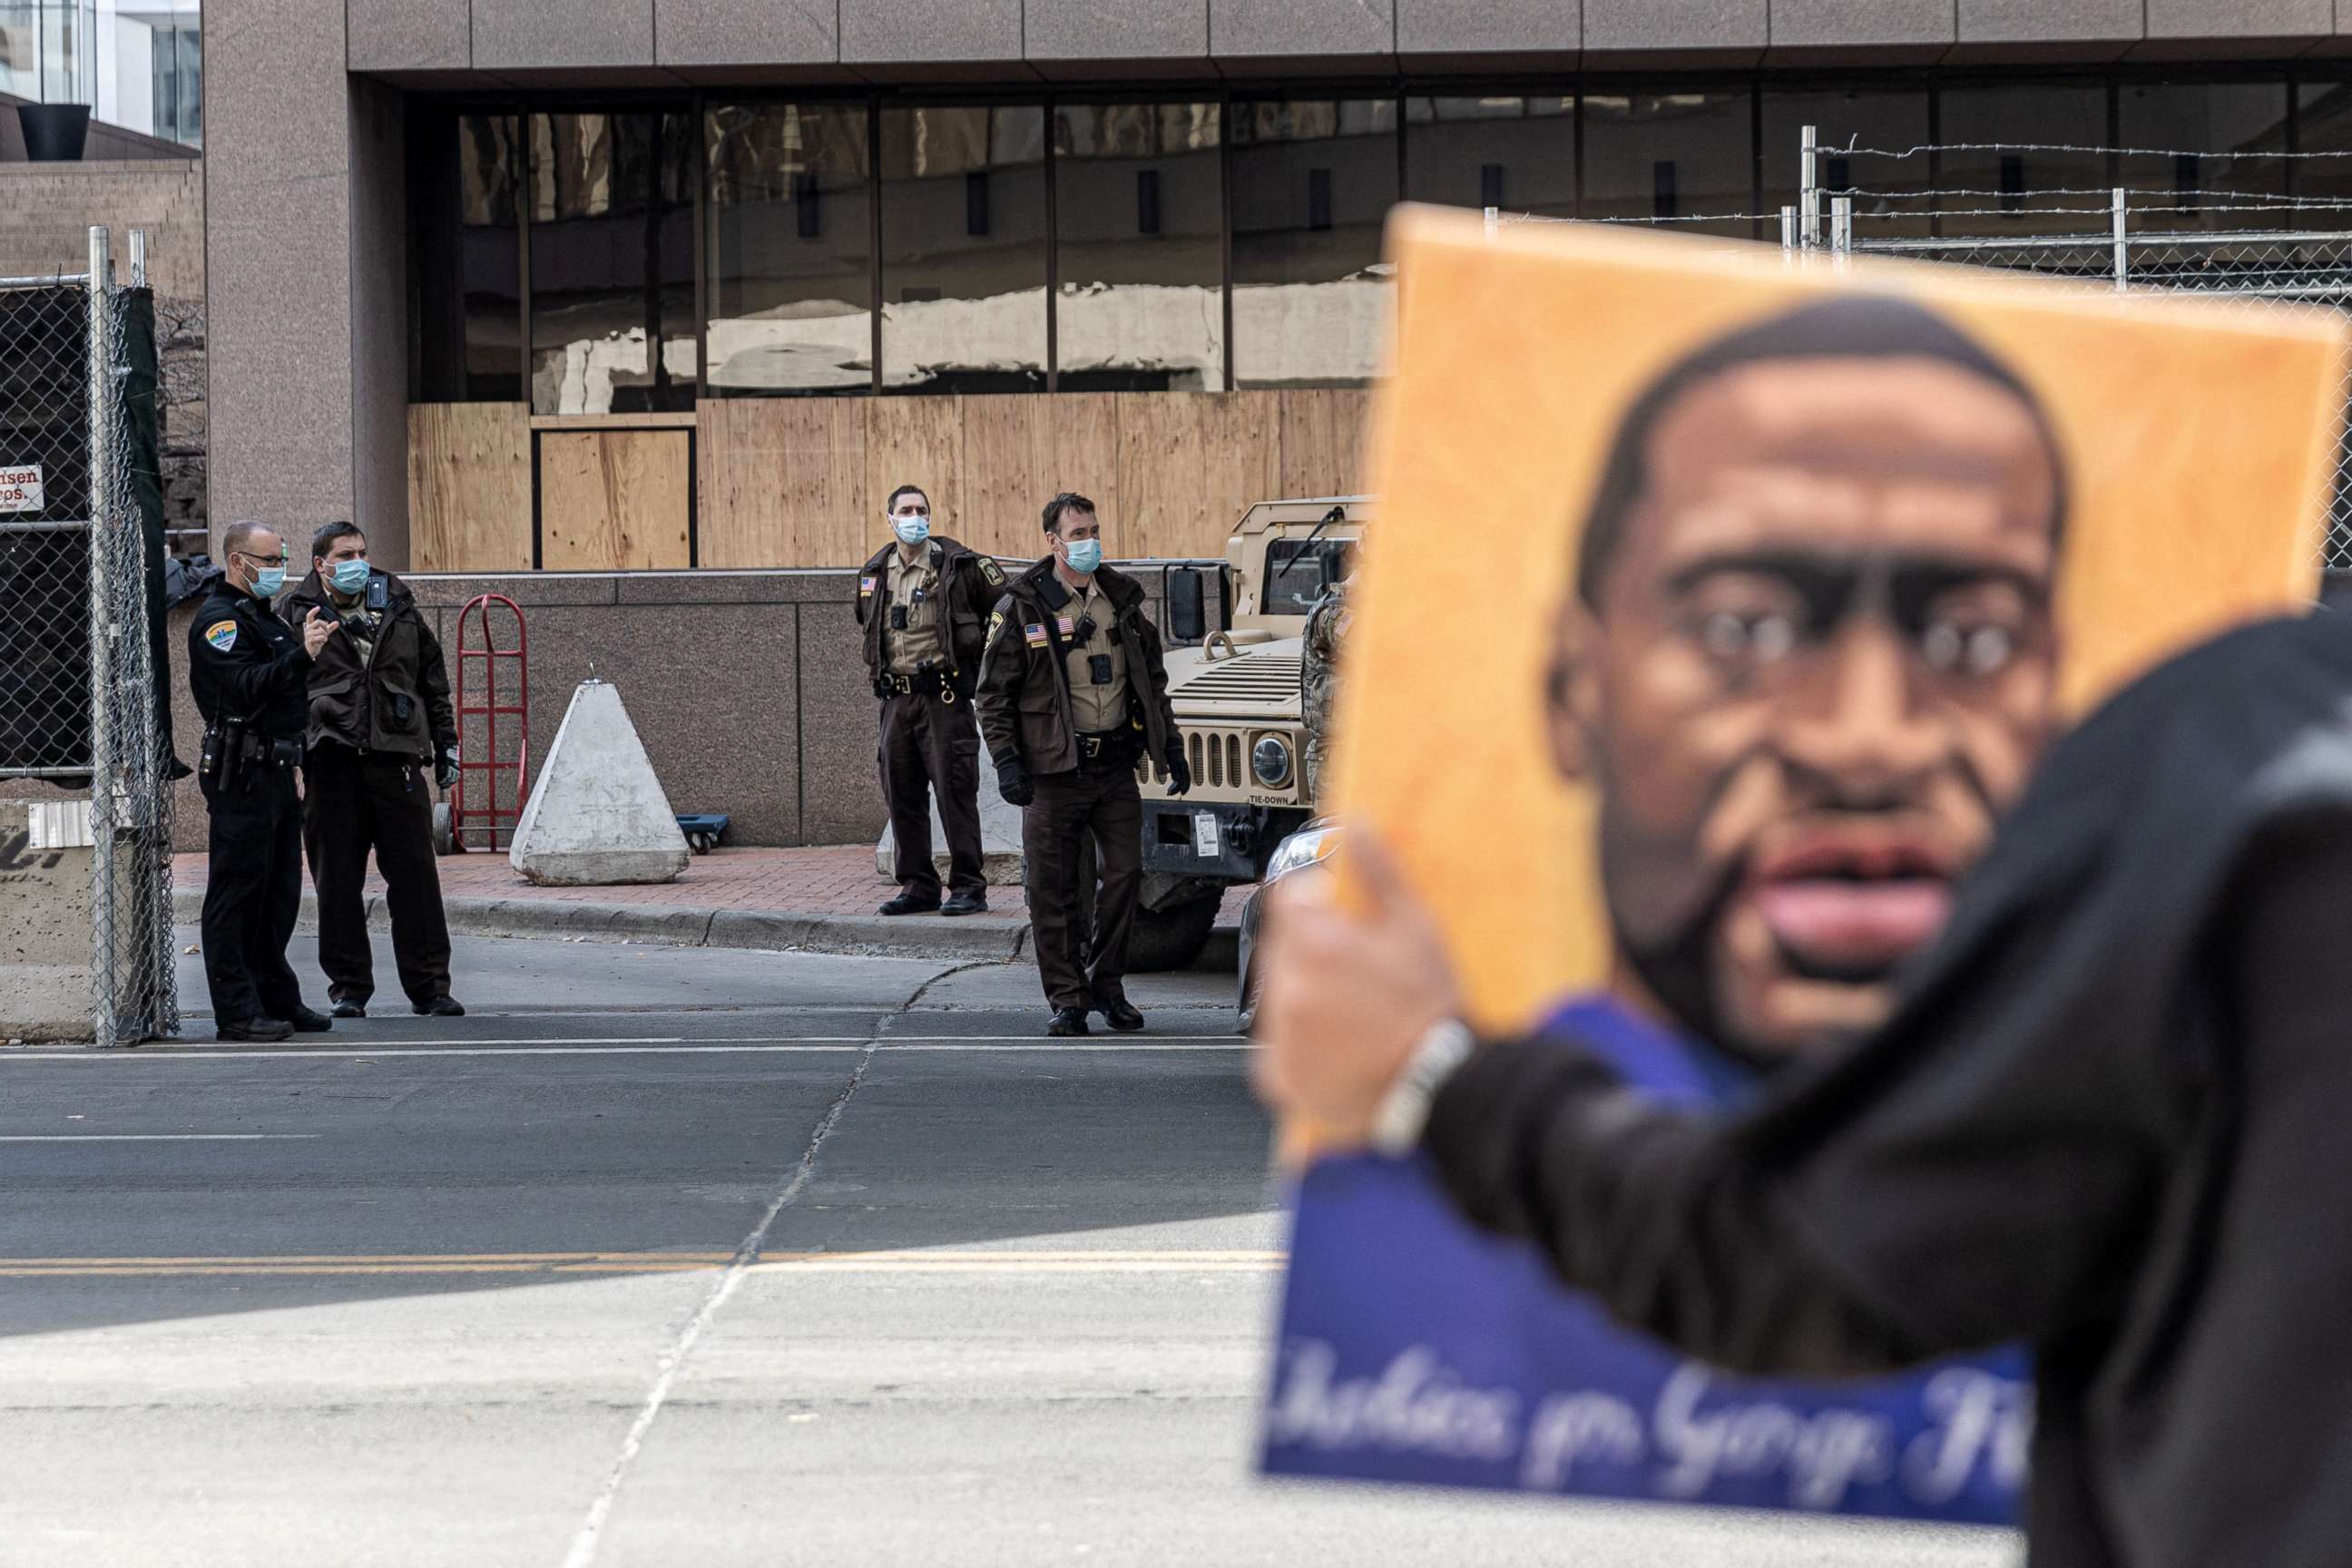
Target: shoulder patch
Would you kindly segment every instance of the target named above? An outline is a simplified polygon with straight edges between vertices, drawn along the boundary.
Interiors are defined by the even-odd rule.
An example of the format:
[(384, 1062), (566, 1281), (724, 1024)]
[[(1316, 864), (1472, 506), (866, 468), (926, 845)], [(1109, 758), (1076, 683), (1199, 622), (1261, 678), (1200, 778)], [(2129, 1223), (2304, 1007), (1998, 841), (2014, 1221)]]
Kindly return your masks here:
[(992, 645), (1002, 631), (1006, 620), (1005, 613), (1001, 607), (992, 613), (987, 628), (985, 642)]
[(219, 621), (206, 627), (202, 635), (205, 641), (216, 651), (225, 653), (232, 650), (237, 637), (237, 623), (232, 618)]
[(1042, 648), (1048, 646), (1048, 637), (1045, 627), (1040, 624), (1029, 624), (1024, 626), (1024, 636), (1029, 647)]
[(877, 584), (877, 578), (872, 575), (861, 576), (859, 586), (860, 595), (870, 595), (876, 591)]
[(981, 573), (983, 578), (991, 586), (1003, 588), (1006, 582), (1005, 574), (993, 556), (981, 555), (978, 559)]

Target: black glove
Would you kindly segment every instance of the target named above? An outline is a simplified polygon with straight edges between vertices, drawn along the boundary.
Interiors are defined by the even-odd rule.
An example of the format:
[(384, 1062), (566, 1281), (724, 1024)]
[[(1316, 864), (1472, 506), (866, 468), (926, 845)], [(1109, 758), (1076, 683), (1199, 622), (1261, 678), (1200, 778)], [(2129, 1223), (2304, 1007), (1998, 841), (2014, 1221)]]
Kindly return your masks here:
[(1007, 804), (1018, 807), (1025, 807), (1034, 802), (1035, 794), (1034, 781), (1024, 763), (1016, 757), (997, 764), (999, 794)]
[(437, 752), (434, 774), (436, 786), (440, 791), (446, 792), (456, 784), (459, 776), (459, 756), (457, 747), (445, 745)]
[(1181, 746), (1171, 747), (1164, 761), (1170, 780), (1169, 788), (1171, 795), (1180, 796), (1189, 794), (1192, 784), (1192, 777), (1186, 756)]

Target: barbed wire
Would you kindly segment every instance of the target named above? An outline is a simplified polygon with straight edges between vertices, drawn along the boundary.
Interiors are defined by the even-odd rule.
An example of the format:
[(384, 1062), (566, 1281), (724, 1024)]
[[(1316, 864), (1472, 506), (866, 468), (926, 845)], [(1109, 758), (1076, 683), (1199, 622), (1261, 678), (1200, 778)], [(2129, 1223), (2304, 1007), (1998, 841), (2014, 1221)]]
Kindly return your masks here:
[(1990, 153), (2033, 152), (2107, 156), (2217, 159), (2270, 159), (2283, 161), (2352, 160), (2352, 150), (2313, 152), (2215, 152), (2176, 148), (2168, 149), (2038, 142), (1948, 142), (1921, 144), (1902, 150), (1816, 143), (1816, 153), (1844, 157), (1874, 157), (1901, 160), (1943, 153), (1987, 152)]
[(1814, 187), (1818, 194), (1828, 196), (1848, 195), (1859, 199), (1916, 201), (1953, 196), (2032, 199), (2055, 196), (2110, 196), (2118, 188), (2127, 194), (2160, 197), (2210, 196), (2224, 200), (2282, 205), (2352, 206), (2352, 195), (2306, 196), (2224, 187), (2158, 185), (2137, 186), (2126, 184), (2077, 187), (2039, 187), (2021, 192), (1983, 187), (1923, 187), (1903, 190), (1856, 185)]

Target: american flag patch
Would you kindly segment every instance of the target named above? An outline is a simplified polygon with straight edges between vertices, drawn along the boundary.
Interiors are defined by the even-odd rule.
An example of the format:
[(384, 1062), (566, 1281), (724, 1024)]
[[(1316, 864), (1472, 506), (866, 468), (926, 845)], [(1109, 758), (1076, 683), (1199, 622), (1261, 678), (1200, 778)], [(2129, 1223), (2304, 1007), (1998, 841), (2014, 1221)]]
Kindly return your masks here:
[(1024, 626), (1024, 633), (1027, 643), (1033, 647), (1043, 647), (1048, 645), (1048, 637), (1045, 626), (1040, 624), (1031, 624)]
[(868, 595), (877, 590), (877, 578), (874, 576), (863, 576), (860, 580), (860, 594)]

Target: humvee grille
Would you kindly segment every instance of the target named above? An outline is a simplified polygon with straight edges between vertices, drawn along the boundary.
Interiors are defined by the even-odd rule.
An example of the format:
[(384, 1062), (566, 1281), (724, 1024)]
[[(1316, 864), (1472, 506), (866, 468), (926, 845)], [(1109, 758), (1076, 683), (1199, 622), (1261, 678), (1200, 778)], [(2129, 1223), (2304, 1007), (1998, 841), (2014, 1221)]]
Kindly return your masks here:
[(1301, 660), (1297, 657), (1251, 656), (1210, 666), (1183, 686), (1178, 695), (1181, 700), (1201, 700), (1283, 702), (1297, 699), (1300, 693)]
[[(1240, 731), (1192, 731), (1186, 735), (1187, 758), (1195, 781), (1213, 787), (1241, 786), (1244, 784), (1244, 737)], [(1138, 763), (1138, 778), (1140, 784), (1166, 784), (1168, 773), (1159, 759), (1144, 758)]]

